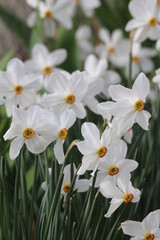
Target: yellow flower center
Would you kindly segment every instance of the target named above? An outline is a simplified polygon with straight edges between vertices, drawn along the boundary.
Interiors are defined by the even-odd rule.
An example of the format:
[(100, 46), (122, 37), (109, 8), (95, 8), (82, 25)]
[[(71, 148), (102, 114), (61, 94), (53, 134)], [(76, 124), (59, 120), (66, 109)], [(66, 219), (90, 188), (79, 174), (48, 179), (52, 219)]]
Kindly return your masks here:
[(152, 27), (155, 27), (157, 24), (157, 19), (154, 17), (153, 17), (149, 20), (148, 24)]
[(104, 157), (107, 152), (107, 148), (104, 146), (100, 148), (99, 148), (97, 152), (97, 154), (98, 154), (100, 158)]
[(132, 58), (132, 62), (136, 64), (138, 64), (140, 59), (139, 58), (138, 56), (133, 56)]
[(108, 50), (109, 54), (113, 54), (115, 52), (115, 48), (113, 47), (109, 47)]
[(141, 111), (143, 110), (145, 105), (143, 101), (139, 100), (135, 102), (134, 107), (136, 110)]
[(159, 5), (160, 4), (160, 0), (157, 0), (157, 5)]
[(49, 10), (48, 9), (45, 13), (45, 18), (48, 19), (52, 19), (53, 17), (53, 15), (51, 11)]
[(129, 193), (125, 194), (124, 198), (123, 198), (125, 203), (127, 204), (131, 202), (133, 198), (133, 195), (131, 194), (127, 194)]
[(64, 184), (63, 189), (65, 193), (68, 193), (70, 191), (71, 187), (71, 185), (67, 183), (68, 184)]
[(50, 75), (52, 71), (52, 68), (49, 66), (47, 66), (43, 68), (43, 73), (46, 75)]
[(59, 137), (62, 139), (66, 139), (68, 134), (68, 130), (67, 130), (65, 128), (61, 129), (58, 133)]
[(22, 93), (23, 89), (24, 88), (20, 85), (18, 85), (14, 87), (14, 90), (15, 94), (19, 95), (20, 94)]
[(154, 234), (150, 233), (147, 233), (144, 238), (144, 240), (154, 240), (155, 237)]
[(29, 139), (33, 137), (35, 133), (33, 129), (31, 128), (26, 128), (23, 133), (24, 138)]
[(75, 96), (72, 94), (70, 94), (66, 96), (65, 99), (66, 103), (69, 104), (73, 104), (75, 101)]
[(115, 166), (111, 166), (108, 171), (108, 173), (110, 176), (114, 176), (114, 175), (118, 174), (119, 170), (120, 169)]

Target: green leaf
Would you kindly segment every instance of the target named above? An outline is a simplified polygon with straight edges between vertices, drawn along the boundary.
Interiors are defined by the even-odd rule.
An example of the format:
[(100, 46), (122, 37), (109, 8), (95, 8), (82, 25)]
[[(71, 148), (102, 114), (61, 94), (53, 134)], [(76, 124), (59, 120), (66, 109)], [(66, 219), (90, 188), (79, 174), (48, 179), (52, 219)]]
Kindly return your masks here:
[(3, 71), (5, 70), (7, 65), (9, 61), (12, 57), (14, 52), (14, 50), (10, 50), (0, 61), (0, 70)]
[(1, 5), (0, 6), (0, 18), (5, 22), (8, 27), (19, 39), (24, 45), (27, 49), (28, 47), (30, 36), (30, 30), (29, 28), (24, 21), (20, 19), (11, 12), (6, 9)]
[(70, 72), (72, 72), (78, 70), (78, 69), (81, 70), (81, 65), (79, 57), (77, 45), (75, 37), (75, 33), (74, 29), (70, 30), (66, 30), (62, 28), (59, 28), (57, 37), (56, 42), (56, 48), (64, 48), (67, 50), (68, 56), (66, 60), (61, 66), (64, 69)]
[(36, 16), (36, 22), (34, 27), (31, 32), (30, 42), (29, 47), (30, 53), (32, 49), (35, 44), (39, 43), (43, 43), (43, 32), (42, 23), (42, 19), (40, 17), (39, 12), (37, 9)]

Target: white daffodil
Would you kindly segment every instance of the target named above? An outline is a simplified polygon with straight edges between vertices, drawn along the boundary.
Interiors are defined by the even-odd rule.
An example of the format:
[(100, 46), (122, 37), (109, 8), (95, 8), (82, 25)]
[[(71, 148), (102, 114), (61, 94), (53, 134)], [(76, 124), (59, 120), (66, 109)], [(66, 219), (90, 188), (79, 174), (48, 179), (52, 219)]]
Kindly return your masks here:
[(56, 22), (60, 23), (62, 26), (68, 29), (70, 29), (72, 26), (71, 13), (69, 9), (70, 9), (70, 0), (60, 0), (56, 1), (52, 0), (45, 0), (45, 2), (41, 1), (39, 2), (39, 6), (40, 16), (43, 20), (44, 30), (46, 36), (49, 37), (54, 37), (56, 30)]
[[(61, 192), (64, 196), (65, 198), (69, 192), (71, 188), (71, 164), (70, 164), (66, 166), (65, 165), (64, 172), (64, 176), (62, 185)], [(77, 192), (84, 192), (88, 190), (89, 186), (89, 180), (85, 179), (79, 179), (78, 175), (77, 177), (73, 188), (73, 190), (77, 190)], [(73, 163), (73, 175), (75, 175), (76, 169), (75, 165)]]
[(14, 107), (13, 108), (13, 117), (12, 121), (11, 126), (4, 136), (4, 140), (9, 140), (13, 139), (10, 148), (10, 158), (13, 160), (18, 156), (23, 145), (26, 144), (28, 150), (33, 153), (36, 154), (43, 152), (50, 143), (55, 140), (56, 136), (56, 127), (47, 114), (47, 112), (43, 109), (38, 106), (34, 105), (25, 110)]
[(107, 180), (113, 179), (115, 182), (120, 175), (124, 175), (129, 173), (133, 171), (138, 167), (138, 163), (136, 161), (128, 159), (126, 159), (127, 150), (127, 146), (125, 142), (124, 141), (120, 141), (110, 146), (110, 150), (104, 159), (100, 162), (98, 166), (98, 170), (95, 187), (99, 187), (100, 183), (104, 182)]
[(86, 76), (85, 72), (76, 72), (71, 78), (67, 78), (67, 76), (59, 72), (55, 73), (53, 73), (50, 78), (50, 82), (54, 82), (54, 93), (48, 95), (44, 97), (44, 100), (43, 105), (48, 108), (52, 108), (56, 114), (60, 115), (63, 112), (67, 109), (73, 109), (75, 112), (77, 117), (80, 118), (84, 118), (86, 115), (86, 111), (82, 103), (82, 101), (86, 93), (88, 87), (85, 81)]
[(68, 131), (70, 127), (74, 124), (76, 120), (76, 116), (75, 112), (71, 109), (68, 109), (62, 113), (59, 118), (59, 119), (54, 118), (54, 124), (56, 125), (57, 129), (56, 140), (57, 140), (55, 145), (54, 148), (54, 153), (57, 160), (59, 164), (62, 164), (64, 161), (64, 155), (63, 146), (64, 142), (68, 135)]
[(117, 179), (117, 184), (114, 183), (116, 182), (109, 180), (105, 181), (100, 184), (100, 191), (103, 196), (107, 198), (112, 198), (111, 203), (110, 201), (110, 206), (107, 213), (106, 212), (105, 217), (110, 217), (117, 208), (123, 203), (127, 204), (131, 202), (135, 203), (139, 201), (140, 197), (140, 193), (141, 193), (139, 189), (135, 189), (132, 185), (131, 181), (130, 180), (131, 175), (126, 173), (122, 175), (120, 175)]
[(148, 130), (148, 122), (150, 117), (151, 117), (150, 113), (145, 110), (144, 111), (146, 98), (150, 91), (150, 84), (148, 78), (142, 73), (140, 73), (134, 83), (132, 89), (129, 89), (120, 85), (116, 85), (112, 86), (112, 84), (109, 88), (109, 92), (111, 97), (116, 103), (113, 104), (112, 113), (115, 117), (119, 118), (119, 125), (122, 133), (123, 132), (128, 131), (128, 129), (132, 128), (132, 127), (134, 123), (138, 123), (144, 130)]
[(131, 0), (129, 4), (129, 10), (133, 18), (133, 19), (129, 21), (126, 27), (126, 31), (136, 30), (134, 36), (134, 41), (138, 41), (141, 42), (148, 38), (152, 40), (156, 40), (160, 38), (160, 28), (158, 15), (159, 13), (157, 10), (157, 0)]
[[(154, 68), (154, 64), (152, 60), (149, 58), (155, 57), (157, 53), (156, 50), (149, 48), (142, 47), (144, 48), (142, 48), (140, 43), (135, 43), (134, 41), (132, 49), (132, 79), (133, 79), (142, 71), (146, 73), (150, 73)], [(126, 67), (127, 67), (127, 75), (128, 77), (129, 69), (129, 61)]]
[(90, 1), (82, 0), (71, 0), (74, 6), (74, 8), (78, 7), (79, 6), (84, 14), (86, 15), (84, 16), (91, 17), (94, 15), (94, 9), (95, 9), (99, 7), (101, 3), (100, 4), (100, 0), (94, 0)]
[[(64, 200), (66, 199), (67, 195), (70, 191), (72, 182), (71, 175), (71, 171), (73, 171), (73, 178), (76, 172), (76, 168), (74, 164), (73, 165), (73, 170), (71, 164), (69, 164), (65, 166), (63, 173), (64, 175), (62, 185), (61, 192), (64, 196)], [(74, 184), (73, 191), (77, 190), (77, 192), (86, 192), (88, 190), (89, 186), (89, 180), (87, 179), (79, 179), (79, 176), (77, 176)], [(41, 186), (44, 191), (46, 191), (47, 187), (46, 181), (42, 183)], [(51, 175), (51, 168), (49, 168), (49, 172)]]
[(157, 210), (150, 213), (146, 216), (142, 222), (128, 220), (125, 222), (121, 223), (122, 231), (123, 229), (124, 234), (128, 235), (132, 237), (131, 239), (134, 240), (159, 240), (160, 238), (160, 227), (159, 229), (160, 223), (160, 210)]
[(41, 85), (40, 84), (41, 80), (41, 76), (39, 74), (35, 74), (31, 73), (32, 74), (26, 74), (24, 65), (20, 60), (16, 59), (12, 59), (8, 64), (7, 66), (7, 70), (4, 72), (0, 72), (0, 80), (1, 78), (0, 85), (0, 96), (6, 97), (5, 98), (5, 104), (8, 117), (12, 115), (12, 107), (13, 105), (21, 107), (28, 107), (36, 102), (36, 98), (35, 91), (40, 89)]
[(110, 130), (106, 128), (101, 137), (100, 138), (100, 134), (99, 130), (96, 125), (90, 122), (85, 122), (82, 126), (81, 131), (84, 138), (84, 141), (79, 142), (77, 145), (78, 148), (80, 152), (84, 155), (82, 159), (82, 164), (78, 172), (78, 175), (82, 175), (84, 174), (86, 170), (93, 170), (92, 175), (94, 175), (95, 171), (96, 171), (101, 160), (104, 158), (108, 151), (111, 143), (111, 134)]
[(92, 32), (91, 28), (87, 25), (83, 25), (79, 27), (76, 31), (75, 38), (76, 36), (77, 43), (79, 50), (79, 56), (82, 61), (92, 52), (93, 48), (93, 44), (91, 40), (92, 40)]
[(129, 50), (129, 41), (125, 39), (123, 39), (122, 31), (119, 29), (115, 30), (111, 35), (108, 29), (101, 28), (99, 32), (99, 37), (103, 44), (98, 45), (96, 48), (96, 52), (98, 56), (107, 58), (109, 62), (118, 67), (126, 66), (125, 65), (128, 60)]
[(154, 76), (152, 82), (153, 80), (153, 83), (157, 84), (159, 89), (160, 89), (160, 68), (156, 70), (156, 76)]
[(50, 74), (54, 71), (58, 71), (58, 67), (57, 69), (56, 66), (64, 62), (67, 57), (67, 53), (65, 49), (60, 49), (50, 52), (48, 50), (46, 46), (42, 44), (37, 44), (33, 47), (32, 52), (32, 59), (25, 62), (25, 67), (27, 72), (32, 72), (41, 74), (43, 77), (43, 84), (47, 90), (48, 88), (48, 83)]

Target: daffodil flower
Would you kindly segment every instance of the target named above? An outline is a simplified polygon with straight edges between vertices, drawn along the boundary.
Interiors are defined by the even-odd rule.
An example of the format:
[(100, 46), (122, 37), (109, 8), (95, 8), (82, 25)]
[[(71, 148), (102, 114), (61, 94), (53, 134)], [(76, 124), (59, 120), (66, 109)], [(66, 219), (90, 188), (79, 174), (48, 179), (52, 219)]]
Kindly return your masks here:
[(49, 144), (56, 139), (56, 127), (49, 116), (47, 116), (47, 112), (39, 106), (33, 105), (26, 110), (13, 107), (13, 117), (11, 125), (8, 131), (5, 133), (4, 138), (5, 140), (9, 140), (13, 139), (11, 143), (10, 150), (10, 158), (13, 160), (19, 155), (20, 151), (24, 144), (26, 144), (27, 149), (31, 152), (35, 154), (38, 154), (44, 151)]
[(160, 211), (158, 208), (158, 210), (151, 212), (146, 216), (142, 222), (136, 221), (127, 220), (126, 222), (121, 223), (122, 231), (123, 229), (124, 234), (131, 236), (131, 239), (134, 240), (159, 240), (160, 238), (160, 227), (159, 229), (160, 223)]
[(159, 12), (157, 10), (157, 0), (131, 0), (129, 4), (129, 10), (133, 18), (134, 19), (130, 20), (126, 26), (126, 31), (136, 30), (134, 36), (134, 41), (137, 41), (142, 42), (148, 38), (152, 40), (157, 40), (160, 38), (160, 34), (159, 15), (158, 17)]
[(116, 184), (114, 181), (110, 180), (105, 181), (100, 184), (100, 191), (105, 198), (112, 198), (111, 203), (110, 201), (110, 206), (107, 213), (106, 212), (105, 217), (110, 217), (117, 208), (122, 204), (129, 204), (130, 202), (135, 203), (139, 201), (140, 197), (140, 190), (133, 187), (131, 182), (130, 179), (131, 175), (125, 173), (125, 174), (118, 176)]

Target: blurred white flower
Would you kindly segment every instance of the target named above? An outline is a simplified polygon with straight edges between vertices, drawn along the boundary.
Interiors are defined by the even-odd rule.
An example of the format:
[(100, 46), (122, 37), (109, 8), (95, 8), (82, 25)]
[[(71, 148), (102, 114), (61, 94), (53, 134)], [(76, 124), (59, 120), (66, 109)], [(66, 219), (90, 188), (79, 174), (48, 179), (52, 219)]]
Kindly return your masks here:
[(140, 197), (140, 190), (133, 187), (131, 182), (130, 179), (131, 175), (126, 173), (122, 175), (120, 175), (117, 179), (116, 185), (114, 181), (110, 180), (105, 181), (100, 184), (100, 191), (103, 196), (107, 198), (112, 198), (111, 203), (110, 201), (110, 206), (107, 213), (106, 212), (105, 217), (110, 217), (117, 208), (123, 203), (127, 204), (131, 202), (135, 203), (139, 201)]
[(11, 125), (8, 131), (5, 133), (4, 138), (5, 140), (9, 140), (13, 139), (10, 148), (10, 158), (13, 160), (19, 155), (20, 151), (24, 144), (26, 144), (28, 150), (33, 153), (36, 154), (43, 152), (50, 143), (55, 140), (57, 132), (56, 131), (56, 127), (52, 121), (51, 122), (52, 119), (48, 116), (46, 111), (38, 106), (35, 105), (30, 107), (26, 110), (13, 107), (13, 117)]
[(83, 119), (86, 115), (86, 111), (82, 103), (82, 101), (87, 91), (88, 87), (85, 81), (86, 76), (85, 72), (77, 72), (72, 76), (69, 78), (67, 78), (67, 75), (65, 75), (59, 72), (55, 73), (53, 73), (50, 78), (50, 82), (54, 82), (54, 92), (44, 97), (44, 100), (43, 105), (48, 108), (52, 108), (55, 113), (59, 115), (65, 111), (67, 109), (73, 109), (75, 112), (77, 117)]
[(43, 20), (44, 31), (46, 36), (49, 37), (54, 37), (56, 30), (56, 22), (60, 23), (64, 28), (68, 29), (72, 28), (72, 21), (71, 17), (72, 17), (70, 10), (70, 0), (57, 0), (59, 1), (51, 0), (45, 0), (45, 2), (41, 1), (40, 2), (39, 4), (40, 16)]
[(138, 163), (136, 161), (128, 159), (126, 159), (127, 150), (127, 146), (125, 142), (124, 141), (121, 141), (117, 142), (111, 146), (110, 145), (110, 150), (103, 160), (99, 162), (97, 176), (95, 186), (98, 187), (101, 183), (106, 181), (107, 180), (113, 179), (116, 183), (116, 180), (121, 174), (124, 175), (129, 173), (133, 171), (138, 167)]
[(124, 233), (132, 237), (131, 239), (137, 239), (152, 240), (156, 240), (160, 239), (160, 227), (159, 229), (160, 223), (160, 210), (157, 210), (150, 213), (146, 216), (142, 222), (128, 220), (125, 222), (121, 223), (121, 226)]
[(12, 115), (12, 107), (13, 105), (21, 107), (28, 107), (33, 104), (36, 103), (36, 98), (35, 91), (40, 89), (41, 87), (41, 78), (40, 74), (32, 74), (34, 73), (26, 74), (25, 72), (25, 68), (23, 62), (18, 59), (13, 59), (8, 63), (7, 68), (8, 69), (4, 72), (0, 72), (0, 79), (1, 77), (0, 86), (0, 96), (5, 97), (5, 104), (8, 117)]
[(157, 10), (157, 0), (131, 0), (129, 4), (129, 10), (133, 18), (134, 19), (130, 20), (126, 26), (126, 31), (136, 30), (134, 36), (134, 41), (137, 41), (142, 42), (148, 38), (152, 40), (156, 40), (160, 38), (160, 28), (158, 15), (159, 13)]
[(140, 73), (134, 83), (132, 89), (129, 89), (120, 85), (114, 85), (109, 87), (109, 91), (111, 98), (117, 103), (114, 103), (112, 110), (111, 108), (112, 113), (115, 117), (119, 118), (119, 125), (122, 132), (128, 131), (128, 129), (132, 128), (132, 127), (134, 123), (138, 123), (144, 130), (148, 130), (148, 122), (150, 117), (151, 117), (150, 113), (145, 110), (144, 111), (146, 98), (149, 94), (150, 90), (150, 84), (148, 78), (143, 74), (145, 73)]
[[(132, 53), (132, 79), (133, 79), (142, 71), (146, 73), (150, 73), (154, 68), (154, 65), (153, 61), (149, 58), (155, 57), (157, 53), (156, 50), (150, 48), (142, 47), (140, 43), (133, 42)], [(129, 60), (128, 63), (126, 67), (127, 71), (127, 75), (128, 77), (129, 69)]]
[(156, 70), (156, 76), (154, 76), (152, 82), (153, 80), (153, 83), (157, 84), (159, 89), (160, 89), (160, 68)]
[(83, 61), (88, 55), (89, 54), (92, 52), (93, 48), (93, 44), (91, 40), (92, 38), (92, 32), (91, 28), (87, 25), (83, 25), (79, 27), (76, 31), (75, 35), (77, 42), (78, 48), (79, 46), (79, 55), (81, 60)]
[(107, 30), (109, 29), (102, 28), (99, 32), (99, 37), (103, 43), (97, 46), (96, 45), (96, 50), (95, 50), (98, 56), (107, 58), (109, 62), (118, 67), (122, 67), (125, 66), (127, 61), (128, 61), (129, 49), (129, 40), (125, 39), (123, 39), (123, 35), (121, 30), (119, 29), (114, 30), (112, 34)]
[(48, 83), (50, 74), (55, 71), (57, 71), (59, 70), (56, 66), (64, 62), (67, 57), (67, 51), (64, 49), (58, 49), (54, 51), (50, 52), (48, 50), (46, 46), (42, 44), (37, 44), (33, 47), (32, 52), (32, 57), (29, 61), (28, 59), (25, 63), (25, 66), (26, 72), (31, 73), (37, 73), (41, 74), (43, 78), (42, 85), (44, 85), (47, 90), (49, 90)]
[[(86, 17), (92, 17), (94, 14), (94, 9), (98, 8), (101, 5), (100, 0), (93, 0), (89, 1), (83, 0), (71, 0), (73, 4), (74, 9), (75, 8), (79, 6), (84, 14), (85, 14)], [(75, 11), (75, 9), (72, 10)]]
[[(65, 165), (64, 172), (64, 176), (62, 185), (61, 192), (64, 196), (65, 198), (66, 196), (69, 192), (71, 187), (71, 164), (70, 164), (66, 166)], [(79, 176), (77, 176), (73, 189), (74, 191), (77, 190), (77, 192), (86, 192), (88, 190), (89, 186), (89, 180), (87, 179), (79, 179)], [(73, 163), (73, 175), (75, 175), (76, 169), (75, 165)]]
[[(71, 188), (72, 181), (71, 176), (71, 171), (73, 170), (73, 172), (73, 178), (76, 172), (76, 168), (74, 164), (73, 165), (73, 169), (72, 168), (71, 164), (69, 164), (65, 166), (64, 171), (64, 175), (62, 185), (61, 192), (64, 196), (64, 200), (65, 202), (68, 193), (70, 192)], [(79, 176), (77, 176), (73, 187), (73, 191), (77, 190), (77, 192), (86, 192), (88, 190), (89, 186), (89, 180), (87, 179), (79, 179)], [(41, 186), (44, 191), (46, 191), (47, 188), (46, 181), (42, 183)], [(49, 168), (49, 172), (51, 175), (51, 168)]]

